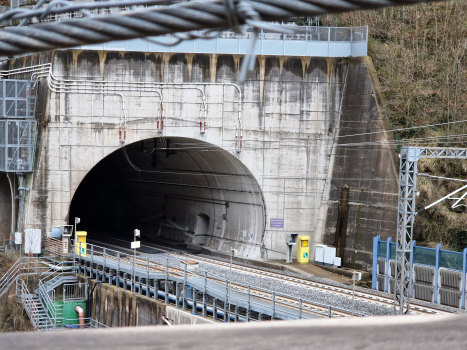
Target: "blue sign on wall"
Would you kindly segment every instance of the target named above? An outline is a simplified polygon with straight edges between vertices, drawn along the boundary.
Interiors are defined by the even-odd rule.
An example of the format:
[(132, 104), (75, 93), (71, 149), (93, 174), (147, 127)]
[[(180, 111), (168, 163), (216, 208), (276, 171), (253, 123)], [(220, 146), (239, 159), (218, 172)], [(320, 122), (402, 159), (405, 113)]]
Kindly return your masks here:
[(284, 228), (284, 219), (272, 218), (270, 220), (270, 228)]

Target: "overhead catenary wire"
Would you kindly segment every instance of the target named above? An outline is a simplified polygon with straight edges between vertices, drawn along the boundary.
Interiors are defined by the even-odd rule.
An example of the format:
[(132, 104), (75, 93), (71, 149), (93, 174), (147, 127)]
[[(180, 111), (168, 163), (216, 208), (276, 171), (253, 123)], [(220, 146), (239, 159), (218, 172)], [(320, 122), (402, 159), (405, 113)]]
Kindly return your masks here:
[(282, 21), (298, 16), (314, 16), (332, 13), (339, 13), (367, 9), (374, 9), (392, 6), (410, 5), (427, 2), (432, 2), (437, 0), (289, 0), (285, 1), (271, 0), (264, 0), (232, 1), (234, 6), (225, 6), (228, 1), (220, 0), (209, 0), (205, 1), (181, 3), (163, 7), (136, 10), (123, 13), (64, 20), (57, 22), (10, 28), (0, 31), (0, 55), (6, 56), (68, 48), (89, 44), (103, 43), (114, 40), (122, 40), (210, 29), (222, 30), (229, 29), (228, 24), (233, 19), (240, 25), (248, 24), (256, 28), (268, 28), (272, 25), (263, 21)]

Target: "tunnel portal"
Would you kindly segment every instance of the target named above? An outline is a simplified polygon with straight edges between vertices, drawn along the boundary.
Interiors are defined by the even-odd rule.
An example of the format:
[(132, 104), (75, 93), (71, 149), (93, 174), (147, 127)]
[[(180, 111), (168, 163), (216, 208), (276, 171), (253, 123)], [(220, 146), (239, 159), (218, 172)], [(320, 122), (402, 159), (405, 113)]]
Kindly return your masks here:
[(88, 231), (88, 235), (92, 238), (92, 233), (132, 240), (134, 228), (141, 229), (142, 240), (157, 242), (161, 239), (207, 246), (216, 249), (227, 251), (231, 247), (238, 248), (241, 255), (253, 257), (258, 255), (265, 227), (265, 206), (261, 190), (256, 179), (240, 160), (228, 152), (212, 144), (193, 139), (178, 137), (160, 137), (140, 141), (121, 148), (100, 161), (85, 177), (78, 188), (71, 203), (68, 222), (73, 223), (75, 217), (81, 217), (81, 222), (78, 229)]

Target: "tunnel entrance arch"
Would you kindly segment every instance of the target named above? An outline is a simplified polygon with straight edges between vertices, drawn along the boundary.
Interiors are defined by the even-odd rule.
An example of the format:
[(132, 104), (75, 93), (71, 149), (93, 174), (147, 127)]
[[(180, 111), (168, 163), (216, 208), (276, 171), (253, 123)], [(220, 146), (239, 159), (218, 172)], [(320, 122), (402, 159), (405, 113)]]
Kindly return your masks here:
[(69, 221), (72, 222), (76, 216), (81, 218), (79, 229), (88, 231), (89, 238), (94, 233), (108, 237), (131, 240), (135, 228), (141, 229), (142, 241), (153, 242), (168, 240), (182, 244), (195, 244), (222, 251), (229, 251), (231, 247), (237, 248), (244, 256), (259, 257), (261, 241), (265, 227), (265, 205), (259, 184), (244, 164), (229, 152), (215, 145), (195, 139), (180, 137), (157, 137), (136, 142), (115, 151), (103, 159), (88, 172), (75, 193), (70, 206)]

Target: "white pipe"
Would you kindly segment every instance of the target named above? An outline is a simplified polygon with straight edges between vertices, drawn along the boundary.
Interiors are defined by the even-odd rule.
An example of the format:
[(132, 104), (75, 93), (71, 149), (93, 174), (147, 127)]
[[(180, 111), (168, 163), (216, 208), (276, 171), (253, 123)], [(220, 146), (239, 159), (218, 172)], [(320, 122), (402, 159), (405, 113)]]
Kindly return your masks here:
[(196, 86), (231, 86), (235, 88), (238, 92), (238, 113), (237, 120), (240, 143), (239, 151), (242, 147), (243, 130), (242, 115), (242, 92), (239, 86), (233, 83), (174, 83), (152, 82), (134, 82), (94, 80), (61, 79), (54, 76), (52, 72), (52, 63), (44, 64), (4, 71), (0, 71), (0, 77), (7, 77), (20, 74), (31, 73), (31, 79), (47, 78), (47, 84), (50, 90), (55, 93), (73, 93), (113, 95), (119, 95), (122, 99), (122, 109), (121, 122), (123, 118), (124, 130), (126, 130), (127, 123), (127, 119), (124, 106), (123, 95), (118, 92), (123, 91), (136, 91), (158, 93), (160, 100), (160, 118), (163, 119), (163, 99), (162, 94), (159, 90), (154, 90), (155, 87), (172, 87), (181, 86), (184, 90), (189, 84), (196, 87), (192, 88), (201, 91), (202, 97), (201, 107), (204, 112), (205, 124), (207, 115), (204, 91)]
[(162, 315), (161, 318), (168, 326), (172, 327), (173, 325), (169, 322), (165, 316), (166, 315)]
[(44, 262), (45, 265), (52, 269), (56, 271), (72, 271), (73, 269), (73, 267), (71, 266), (59, 266)]

